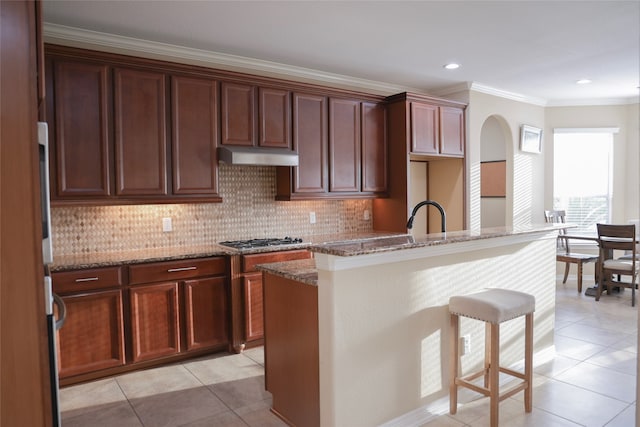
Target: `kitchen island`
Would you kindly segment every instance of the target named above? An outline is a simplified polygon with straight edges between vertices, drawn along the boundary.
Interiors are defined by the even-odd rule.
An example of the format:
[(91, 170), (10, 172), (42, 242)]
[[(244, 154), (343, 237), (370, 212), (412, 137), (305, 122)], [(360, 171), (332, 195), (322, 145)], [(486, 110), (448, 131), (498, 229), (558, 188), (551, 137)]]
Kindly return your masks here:
[[(264, 265), (265, 281), (265, 353), (266, 387), (273, 395), (273, 411), (292, 425), (351, 426), (386, 425), (418, 425), (448, 410), (449, 317), (448, 302), (450, 296), (470, 293), (484, 288), (495, 287), (524, 291), (535, 296), (534, 351), (540, 356), (552, 354), (555, 299), (555, 245), (558, 226), (543, 224), (433, 234), (417, 237), (407, 235), (337, 242), (311, 246), (314, 253), (316, 278), (309, 263)], [(502, 365), (515, 365), (523, 359), (523, 323), (516, 319), (501, 325)], [(471, 351), (461, 359), (463, 373), (482, 367), (484, 325), (462, 319), (461, 335), (470, 335)], [(479, 396), (461, 395), (461, 403)]]

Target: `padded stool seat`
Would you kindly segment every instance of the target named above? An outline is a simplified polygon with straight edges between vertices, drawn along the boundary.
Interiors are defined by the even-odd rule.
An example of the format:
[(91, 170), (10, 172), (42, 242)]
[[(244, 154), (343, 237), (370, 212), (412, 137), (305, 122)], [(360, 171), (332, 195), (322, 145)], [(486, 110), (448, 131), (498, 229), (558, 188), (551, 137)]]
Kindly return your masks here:
[[(457, 410), (457, 391), (460, 386), (473, 390), (490, 398), (490, 427), (498, 427), (498, 410), (499, 402), (521, 391), (525, 391), (525, 412), (532, 412), (532, 387), (533, 329), (533, 313), (535, 309), (535, 297), (521, 292), (503, 289), (488, 289), (477, 293), (461, 296), (452, 296), (449, 301), (449, 307), (451, 322), (451, 350), (450, 413), (455, 414)], [(486, 322), (485, 335), (485, 354), (484, 369), (464, 377), (459, 377), (459, 315)], [(525, 368), (524, 373), (519, 372), (499, 366), (499, 327), (500, 323), (520, 317), (525, 315)], [(499, 371), (523, 380), (500, 395), (498, 379)], [(472, 381), (484, 375), (484, 387), (476, 385)]]

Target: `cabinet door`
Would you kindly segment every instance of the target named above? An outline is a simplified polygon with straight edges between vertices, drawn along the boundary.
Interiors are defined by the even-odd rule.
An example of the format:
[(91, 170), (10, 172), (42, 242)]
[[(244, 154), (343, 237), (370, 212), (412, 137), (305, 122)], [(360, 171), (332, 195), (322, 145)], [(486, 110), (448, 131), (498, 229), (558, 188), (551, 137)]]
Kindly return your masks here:
[(263, 301), (263, 293), (262, 272), (258, 273), (244, 274), (245, 310), (245, 337), (246, 341), (250, 341), (263, 338), (264, 334)]
[(123, 323), (122, 294), (120, 290), (114, 290), (62, 297), (68, 313), (63, 327), (58, 331), (58, 351), (59, 373), (61, 378), (112, 367), (125, 365)]
[(440, 107), (440, 119), (441, 141), (440, 150), (441, 154), (460, 157), (464, 156), (464, 112), (462, 109), (453, 107)]
[(132, 347), (132, 357), (134, 362), (138, 362), (178, 353), (180, 351), (178, 282), (136, 286), (130, 289), (131, 319)]
[(115, 141), (116, 163), (116, 190), (118, 195), (167, 195), (166, 162), (166, 128), (165, 75), (158, 73), (126, 69), (116, 69), (115, 74)]
[(327, 97), (303, 94), (293, 94), (293, 138), (294, 150), (298, 152), (299, 158), (299, 166), (293, 168), (293, 193), (325, 193), (328, 187), (327, 170)]
[(411, 102), (411, 151), (415, 153), (434, 154), (439, 154), (439, 149), (438, 142), (439, 134), (438, 107), (431, 105)]
[(330, 99), (329, 104), (329, 169), (330, 173), (329, 188), (330, 192), (360, 192), (360, 103), (356, 101), (339, 99)]
[(255, 87), (250, 85), (235, 84), (223, 82), (221, 85), (221, 145), (254, 146), (256, 139), (256, 114)]
[[(61, 197), (92, 196), (109, 196), (111, 191), (111, 153), (110, 149), (109, 116), (111, 99), (110, 94), (111, 88), (107, 66), (87, 63), (80, 63), (55, 60), (53, 68), (53, 81), (55, 97), (55, 117), (56, 125), (50, 126), (57, 133), (49, 136), (53, 146), (52, 155), (56, 186), (52, 194), (53, 198)], [(53, 114), (49, 114), (49, 123), (54, 121)]]
[(386, 109), (384, 104), (378, 103), (362, 103), (362, 185), (362, 192), (385, 192), (387, 189), (387, 149), (386, 126)]
[(172, 162), (173, 194), (217, 194), (218, 190), (217, 163), (217, 82), (212, 80), (178, 77), (173, 77), (171, 106), (172, 120)]
[(289, 91), (276, 89), (259, 88), (259, 99), (260, 133), (259, 145), (263, 147), (291, 148), (291, 95)]
[(186, 345), (187, 351), (200, 349), (228, 343), (228, 320), (226, 279), (222, 277), (184, 281), (184, 294)]

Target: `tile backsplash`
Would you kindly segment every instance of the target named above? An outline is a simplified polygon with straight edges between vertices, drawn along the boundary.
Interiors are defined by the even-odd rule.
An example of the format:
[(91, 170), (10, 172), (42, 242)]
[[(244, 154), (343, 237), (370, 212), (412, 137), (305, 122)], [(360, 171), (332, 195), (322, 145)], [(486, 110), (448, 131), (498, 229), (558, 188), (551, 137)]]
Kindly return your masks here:
[[(153, 248), (199, 246), (227, 240), (268, 237), (303, 237), (341, 233), (364, 233), (372, 231), (372, 221), (363, 219), (365, 210), (371, 211), (371, 200), (291, 201), (275, 201), (275, 167), (221, 165), (219, 171), (219, 190), (224, 202), (218, 203), (102, 206), (94, 207), (56, 207), (52, 209), (52, 223), (54, 250), (56, 254), (61, 255), (100, 253)], [(171, 217), (173, 232), (162, 232), (162, 218)], [(309, 212), (316, 212), (316, 224), (310, 224)]]

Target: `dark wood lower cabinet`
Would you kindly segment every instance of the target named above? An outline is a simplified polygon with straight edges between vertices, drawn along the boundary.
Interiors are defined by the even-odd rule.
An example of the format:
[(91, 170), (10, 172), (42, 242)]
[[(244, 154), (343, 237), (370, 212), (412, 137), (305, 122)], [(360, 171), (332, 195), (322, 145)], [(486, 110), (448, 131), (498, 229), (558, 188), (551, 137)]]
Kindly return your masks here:
[(67, 309), (67, 316), (63, 327), (58, 331), (59, 365), (59, 376), (65, 377), (108, 368), (125, 365), (125, 358), (123, 324), (122, 290), (109, 290), (84, 294), (64, 296), (63, 300)]
[(62, 386), (218, 351), (230, 350), (230, 299), (226, 257), (213, 257), (56, 272), (52, 275), (54, 291), (61, 295), (67, 307), (67, 320), (59, 332), (59, 373)]
[(264, 336), (263, 295), (263, 274), (257, 270), (255, 265), (311, 258), (311, 252), (305, 249), (293, 250), (251, 254), (231, 257), (231, 285), (232, 315), (234, 326), (232, 333), (231, 342), (234, 351), (239, 352), (246, 348), (262, 345)]
[(245, 329), (246, 341), (252, 341), (263, 338), (264, 334), (263, 305), (263, 293), (262, 272), (244, 274), (245, 310)]
[(228, 296), (226, 278), (221, 277), (184, 281), (184, 299), (186, 351), (202, 349), (227, 344), (229, 339), (228, 329)]
[(180, 330), (179, 313), (178, 282), (137, 286), (130, 289), (132, 348), (132, 362), (138, 362), (170, 355), (180, 352)]

